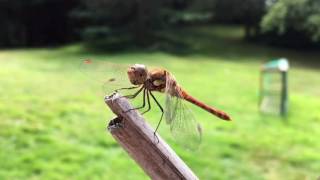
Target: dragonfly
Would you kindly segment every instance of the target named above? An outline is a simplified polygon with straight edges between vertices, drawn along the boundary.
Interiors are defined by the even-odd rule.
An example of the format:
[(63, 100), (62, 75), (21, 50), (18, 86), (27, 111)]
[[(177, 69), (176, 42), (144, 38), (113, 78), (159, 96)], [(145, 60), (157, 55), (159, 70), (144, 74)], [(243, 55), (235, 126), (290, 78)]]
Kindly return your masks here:
[[(128, 66), (124, 65), (122, 66), (102, 61), (94, 61), (86, 58), (81, 65), (81, 70), (89, 75), (96, 74), (94, 78), (101, 78), (100, 81), (103, 85), (104, 89), (113, 89), (109, 92), (116, 92), (124, 90), (135, 90), (133, 93), (123, 96), (129, 99), (133, 99), (142, 94), (143, 101), (141, 106), (129, 110), (127, 111), (144, 109), (147, 105), (147, 109), (141, 113), (143, 114), (150, 111), (151, 107), (151, 100), (153, 100), (160, 110), (162, 114), (154, 132), (155, 136), (163, 119), (165, 119), (167, 124), (170, 125), (170, 130), (175, 140), (189, 148), (197, 148), (201, 141), (202, 131), (201, 127), (191, 110), (187, 105), (186, 102), (188, 102), (199, 107), (204, 110), (223, 120), (230, 121), (231, 119), (228, 114), (218, 109), (208, 105), (193, 97), (178, 84), (176, 79), (170, 72), (165, 69), (159, 68), (153, 68), (149, 70), (144, 64), (136, 64)], [(164, 106), (159, 102), (153, 92), (165, 93), (165, 102)]]

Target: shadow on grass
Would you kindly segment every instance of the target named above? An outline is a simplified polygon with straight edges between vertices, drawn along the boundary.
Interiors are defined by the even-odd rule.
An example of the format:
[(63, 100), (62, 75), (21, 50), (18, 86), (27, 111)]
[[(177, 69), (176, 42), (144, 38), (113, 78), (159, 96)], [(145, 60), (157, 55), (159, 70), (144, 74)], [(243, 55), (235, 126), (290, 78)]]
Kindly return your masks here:
[(276, 58), (287, 57), (292, 65), (303, 66), (311, 68), (320, 68), (320, 52), (312, 51), (299, 51), (292, 49), (273, 47), (252, 42), (245, 41), (243, 28), (239, 26), (215, 26), (207, 26), (187, 27), (172, 29), (169, 31), (159, 32), (155, 35), (153, 45), (142, 48), (134, 44), (127, 42), (110, 43), (105, 42), (104, 48), (98, 48), (94, 46), (90, 46), (84, 43), (79, 43), (80, 45), (65, 46), (61, 48), (54, 48), (52, 49), (62, 50), (56, 55), (67, 57), (76, 55), (80, 56), (103, 56), (125, 54), (155, 53), (160, 52), (182, 57), (198, 56), (217, 60), (238, 62), (245, 61), (265, 62)]
[(219, 59), (235, 61), (252, 61), (250, 60), (259, 61), (266, 61), (277, 58), (286, 57), (294, 64), (301, 65), (308, 67), (315, 68), (320, 68), (320, 60), (319, 62), (320, 55), (319, 51), (313, 50), (299, 50), (275, 47), (271, 47), (266, 45), (247, 41), (243, 38), (244, 34), (242, 27), (232, 27), (224, 26), (212, 27), (204, 26), (206, 27), (187, 28), (180, 30), (176, 30), (166, 33), (166, 35), (175, 41), (177, 41), (185, 45), (181, 52), (181, 48), (176, 49), (174, 48), (167, 49), (163, 49), (167, 52), (177, 55), (184, 56), (197, 55), (210, 57)]

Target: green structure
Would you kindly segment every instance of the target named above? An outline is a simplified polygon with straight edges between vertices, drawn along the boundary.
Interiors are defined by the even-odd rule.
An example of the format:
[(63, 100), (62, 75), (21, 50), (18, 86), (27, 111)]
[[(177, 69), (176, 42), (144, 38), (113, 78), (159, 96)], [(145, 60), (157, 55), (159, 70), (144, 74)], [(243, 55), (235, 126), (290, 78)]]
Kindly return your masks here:
[(286, 116), (288, 111), (288, 76), (289, 64), (287, 59), (281, 58), (282, 59), (273, 60), (263, 65), (261, 69), (260, 90), (260, 98), (259, 103), (260, 111), (264, 113), (281, 115), (282, 116)]

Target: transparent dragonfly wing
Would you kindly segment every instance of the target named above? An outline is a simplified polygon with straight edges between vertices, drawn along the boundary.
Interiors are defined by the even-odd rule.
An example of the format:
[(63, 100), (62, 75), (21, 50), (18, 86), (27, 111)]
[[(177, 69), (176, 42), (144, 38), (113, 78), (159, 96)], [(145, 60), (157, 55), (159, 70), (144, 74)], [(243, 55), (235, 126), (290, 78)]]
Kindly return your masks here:
[[(131, 87), (133, 86), (130, 82), (127, 75), (127, 69), (128, 69), (130, 65), (124, 64), (118, 64), (110, 62), (103, 60), (92, 60), (88, 59), (86, 60), (82, 60), (79, 65), (79, 69), (82, 75), (84, 80), (89, 83), (89, 87), (90, 85), (98, 87), (98, 91), (101, 91), (98, 93), (104, 93), (101, 95), (108, 95), (114, 92), (118, 89)], [(123, 93), (122, 90), (121, 93)]]
[(165, 115), (166, 123), (170, 125), (170, 129), (174, 139), (177, 143), (187, 148), (192, 149), (197, 149), (201, 142), (202, 130), (191, 110), (183, 99), (180, 90), (179, 92), (179, 87), (176, 82), (173, 76), (169, 74), (166, 80), (166, 86)]

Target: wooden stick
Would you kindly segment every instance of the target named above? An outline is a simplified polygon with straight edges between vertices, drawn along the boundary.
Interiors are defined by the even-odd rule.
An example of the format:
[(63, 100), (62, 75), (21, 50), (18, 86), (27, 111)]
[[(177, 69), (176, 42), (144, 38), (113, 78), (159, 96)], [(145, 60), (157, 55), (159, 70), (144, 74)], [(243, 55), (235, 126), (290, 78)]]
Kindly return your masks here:
[(136, 110), (126, 111), (133, 108), (130, 104), (127, 99), (116, 93), (105, 98), (105, 102), (118, 117), (110, 121), (108, 128), (112, 135), (118, 142), (152, 179), (158, 180), (179, 179), (195, 180), (198, 179), (197, 177), (169, 146), (159, 135), (154, 136), (154, 130), (146, 123), (144, 119)]

